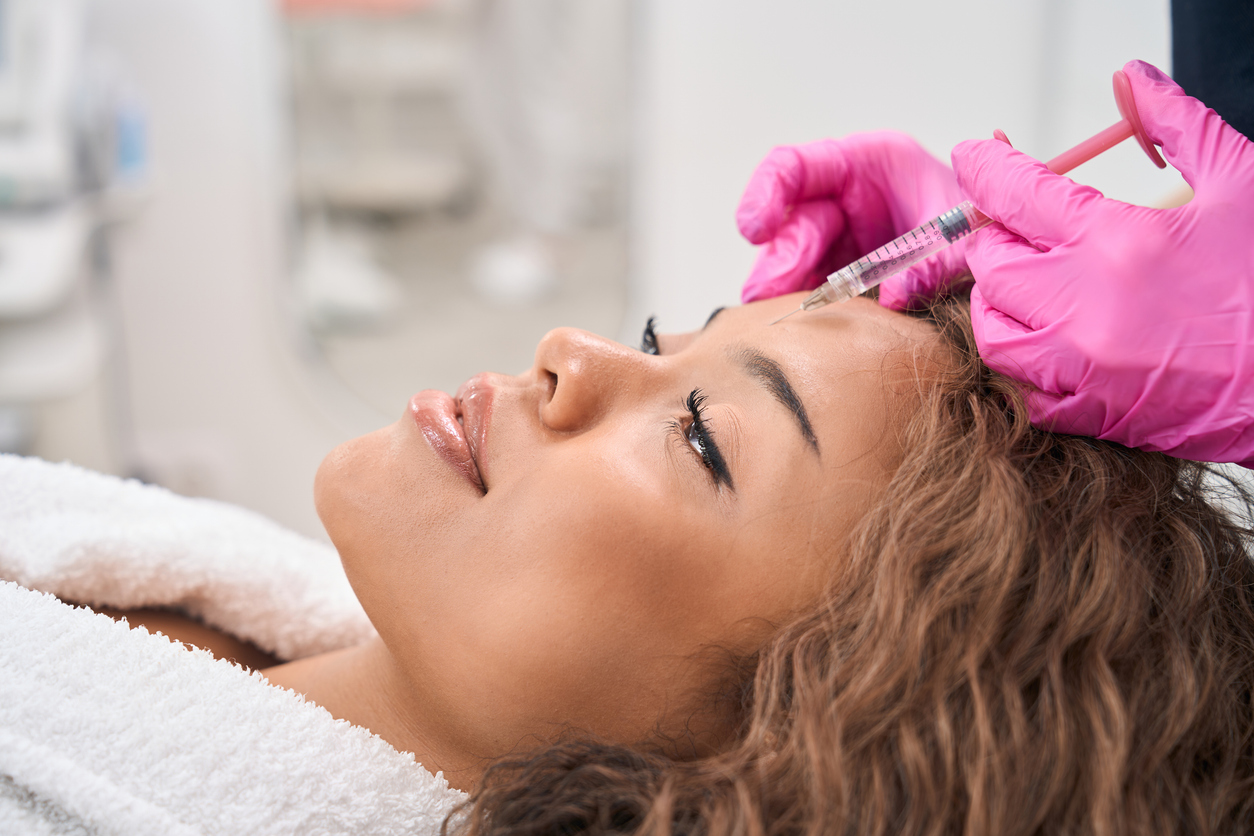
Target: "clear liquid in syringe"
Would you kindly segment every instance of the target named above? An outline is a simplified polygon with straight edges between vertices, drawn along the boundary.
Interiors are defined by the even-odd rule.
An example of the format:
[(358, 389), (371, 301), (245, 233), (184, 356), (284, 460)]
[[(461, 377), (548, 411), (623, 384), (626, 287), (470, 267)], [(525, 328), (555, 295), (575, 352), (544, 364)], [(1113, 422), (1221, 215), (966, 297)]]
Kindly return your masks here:
[(991, 220), (978, 210), (967, 200), (955, 208), (908, 232), (829, 276), (802, 304), (801, 310), (809, 310), (856, 296), (988, 224)]

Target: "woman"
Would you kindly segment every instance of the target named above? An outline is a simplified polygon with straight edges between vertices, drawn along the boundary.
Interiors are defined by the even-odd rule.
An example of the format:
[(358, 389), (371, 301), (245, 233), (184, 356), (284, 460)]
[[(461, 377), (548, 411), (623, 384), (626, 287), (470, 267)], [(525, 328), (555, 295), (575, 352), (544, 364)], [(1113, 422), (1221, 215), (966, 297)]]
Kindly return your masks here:
[(1254, 579), (1242, 530), (1210, 502), (1204, 467), (1084, 438), (1049, 435), (1029, 426), (1018, 389), (977, 362), (965, 303), (943, 303), (926, 319), (906, 317), (862, 299), (768, 326), (797, 300), (787, 297), (716, 313), (699, 333), (667, 338), (647, 326), (641, 352), (572, 330), (553, 331), (539, 345), (533, 370), (517, 378), (474, 377), (455, 398), (420, 392), (398, 424), (338, 448), (318, 472), (317, 506), (380, 640), (266, 670), (266, 676), (389, 740), (473, 795), (461, 825), (475, 833), (647, 832), (652, 833), (1038, 833), (1249, 832), (1254, 825)]

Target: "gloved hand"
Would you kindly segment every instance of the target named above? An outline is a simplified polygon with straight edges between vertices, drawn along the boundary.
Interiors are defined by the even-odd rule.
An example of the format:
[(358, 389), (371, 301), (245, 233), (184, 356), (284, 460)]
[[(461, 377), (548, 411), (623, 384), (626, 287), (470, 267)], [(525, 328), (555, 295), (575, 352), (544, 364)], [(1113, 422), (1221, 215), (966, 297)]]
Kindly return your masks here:
[[(773, 149), (754, 172), (739, 204), (736, 217), (741, 234), (752, 243), (764, 246), (741, 292), (745, 303), (818, 286), (827, 275), (958, 204), (963, 199), (952, 171), (905, 134), (883, 131)], [(954, 276), (967, 273), (964, 258), (966, 242), (961, 241), (881, 286), (881, 302), (899, 308), (920, 288), (932, 291)]]
[(1150, 64), (1133, 60), (1125, 67), (1146, 132), (1196, 192), (1191, 203), (1161, 211), (1105, 199), (1098, 191), (1049, 172), (1044, 165), (995, 140), (962, 142), (952, 153), (958, 181), (975, 205), (998, 222), (969, 238), (966, 257), (977, 282), (972, 294), (972, 316), (978, 348), (986, 364), (1036, 388), (1027, 395), (1033, 424), (1062, 432), (1087, 435), (1190, 459), (1254, 464), (1254, 145)]

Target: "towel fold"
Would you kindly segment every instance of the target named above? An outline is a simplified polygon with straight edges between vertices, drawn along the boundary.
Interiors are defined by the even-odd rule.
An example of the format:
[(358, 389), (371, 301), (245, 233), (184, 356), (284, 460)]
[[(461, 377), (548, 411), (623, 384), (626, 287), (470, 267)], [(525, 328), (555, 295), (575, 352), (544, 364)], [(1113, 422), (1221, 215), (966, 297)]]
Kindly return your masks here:
[(92, 472), (69, 464), (52, 464), (38, 459), (0, 454), (0, 577), (78, 603), (119, 608), (174, 607), (287, 660), (360, 643), (375, 633), (345, 577), (334, 548), (299, 535), (255, 513), (222, 502), (178, 496), (162, 488)]
[(183, 498), (154, 487), (31, 459), (0, 455), (0, 601), (0, 833), (183, 834), (433, 834), (464, 795), (365, 729), (338, 720), (298, 695), (269, 685), (261, 675), (52, 597), (123, 608), (154, 606), (178, 607), (286, 659), (358, 643), (374, 634), (343, 576), (334, 549), (296, 535), (255, 514), (221, 503)]

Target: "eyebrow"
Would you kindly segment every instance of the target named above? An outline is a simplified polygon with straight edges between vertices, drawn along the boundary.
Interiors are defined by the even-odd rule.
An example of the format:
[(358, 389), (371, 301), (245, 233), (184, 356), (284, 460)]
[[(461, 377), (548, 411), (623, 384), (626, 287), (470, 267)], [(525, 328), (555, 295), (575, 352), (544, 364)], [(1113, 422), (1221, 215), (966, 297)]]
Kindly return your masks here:
[(769, 393), (788, 410), (793, 417), (805, 441), (814, 451), (816, 456), (820, 455), (818, 443), (804, 405), (780, 365), (775, 361), (752, 348), (743, 348), (736, 353), (736, 359), (745, 370), (766, 388)]

